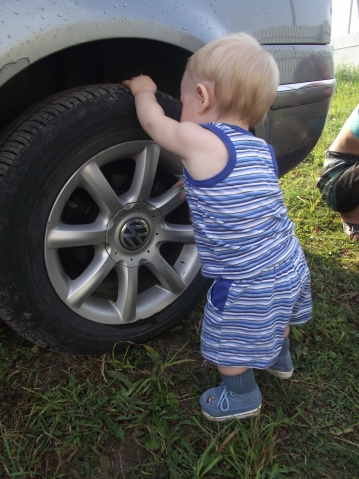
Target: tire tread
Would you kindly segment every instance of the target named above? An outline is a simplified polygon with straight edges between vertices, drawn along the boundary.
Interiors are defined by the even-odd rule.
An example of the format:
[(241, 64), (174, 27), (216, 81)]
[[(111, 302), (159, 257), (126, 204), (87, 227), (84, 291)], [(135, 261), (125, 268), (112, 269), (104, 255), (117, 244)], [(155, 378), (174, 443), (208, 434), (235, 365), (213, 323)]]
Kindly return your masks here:
[[(40, 102), (29, 109), (18, 119), (13, 122), (3, 133), (0, 138), (0, 154), (1, 176), (0, 189), (7, 189), (7, 179), (12, 180), (13, 176), (9, 167), (15, 168), (22, 149), (29, 145), (35, 135), (47, 128), (53, 120), (60, 116), (61, 114), (74, 108), (80, 104), (95, 98), (100, 98), (106, 95), (112, 95), (120, 92), (130, 98), (131, 95), (128, 89), (122, 85), (118, 84), (108, 84), (99, 86), (95, 85), (80, 87), (56, 94), (51, 97)], [(14, 155), (9, 158), (9, 154)]]

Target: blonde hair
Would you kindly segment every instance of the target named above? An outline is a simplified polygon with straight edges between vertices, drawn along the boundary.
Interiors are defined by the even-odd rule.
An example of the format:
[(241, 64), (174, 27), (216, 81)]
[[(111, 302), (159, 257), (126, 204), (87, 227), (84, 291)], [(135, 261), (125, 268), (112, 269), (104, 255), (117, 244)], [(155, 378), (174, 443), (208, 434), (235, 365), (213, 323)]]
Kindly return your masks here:
[(214, 83), (214, 93), (218, 106), (219, 117), (228, 116), (247, 121), (251, 128), (263, 118), (273, 102), (276, 94), (279, 81), (279, 71), (275, 60), (270, 53), (266, 52), (254, 38), (244, 32), (239, 32), (222, 37), (208, 43), (190, 57), (186, 69), (195, 82), (206, 80)]

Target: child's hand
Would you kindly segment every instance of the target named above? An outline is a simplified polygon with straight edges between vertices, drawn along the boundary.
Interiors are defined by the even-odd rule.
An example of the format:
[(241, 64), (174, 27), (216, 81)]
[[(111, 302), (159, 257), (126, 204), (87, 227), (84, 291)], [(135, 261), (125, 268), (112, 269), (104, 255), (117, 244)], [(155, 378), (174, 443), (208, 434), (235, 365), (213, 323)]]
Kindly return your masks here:
[(122, 82), (123, 84), (124, 85), (130, 88), (131, 92), (134, 96), (138, 93), (143, 90), (148, 90), (154, 93), (158, 90), (156, 85), (149, 76), (143, 75), (139, 75), (141, 76), (134, 77), (130, 80), (126, 80)]
[(184, 189), (184, 181), (182, 180), (180, 180), (174, 184), (173, 187), (175, 188), (179, 188), (181, 189), (180, 194), (180, 198), (185, 201), (186, 197)]

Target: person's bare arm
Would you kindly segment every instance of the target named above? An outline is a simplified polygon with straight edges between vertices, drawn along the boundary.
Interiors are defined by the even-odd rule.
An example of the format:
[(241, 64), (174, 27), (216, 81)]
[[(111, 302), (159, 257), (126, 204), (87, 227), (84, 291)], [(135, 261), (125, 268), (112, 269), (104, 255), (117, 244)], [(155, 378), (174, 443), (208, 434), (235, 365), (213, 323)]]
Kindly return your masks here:
[(202, 128), (198, 125), (186, 122), (182, 123), (165, 116), (163, 109), (157, 102), (155, 95), (157, 88), (154, 82), (148, 76), (143, 75), (123, 82), (124, 85), (129, 87), (135, 98), (135, 102), (137, 115), (142, 127), (151, 138), (162, 147), (184, 158), (188, 157), (194, 149), (200, 146), (200, 140), (197, 138), (204, 133)]
[(181, 157), (183, 163), (187, 170), (193, 178), (199, 180), (206, 179), (213, 176), (223, 169), (227, 162), (228, 158), (228, 152), (226, 146), (218, 137), (208, 130), (195, 123), (189, 122), (179, 122), (168, 117), (166, 117), (162, 108), (157, 102), (155, 94), (157, 88), (154, 82), (148, 76), (142, 75), (128, 80), (124, 80), (123, 84), (129, 87), (135, 98), (136, 112), (141, 125), (148, 135), (159, 145), (163, 148)]

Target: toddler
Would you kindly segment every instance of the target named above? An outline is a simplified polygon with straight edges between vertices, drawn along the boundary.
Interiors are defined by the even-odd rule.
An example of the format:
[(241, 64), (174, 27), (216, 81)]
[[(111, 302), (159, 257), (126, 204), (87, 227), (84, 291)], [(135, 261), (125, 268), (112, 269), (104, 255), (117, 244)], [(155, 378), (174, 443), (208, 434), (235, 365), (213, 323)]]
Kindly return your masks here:
[(277, 177), (278, 170), (273, 148), (248, 130), (262, 119), (274, 100), (279, 80), (279, 73), (274, 58), (262, 48), (254, 38), (244, 33), (235, 33), (208, 43), (189, 59), (181, 84), (182, 115), (180, 123), (165, 116), (155, 97), (156, 86), (150, 78), (142, 75), (125, 81), (134, 96), (138, 118), (145, 131), (162, 147), (180, 156), (184, 166), (184, 188), (191, 212), (195, 239), (202, 265), (202, 275), (215, 279), (207, 296), (201, 335), (201, 351), (204, 358), (217, 366), (222, 378), (220, 385), (205, 392), (200, 399), (203, 415), (210, 420), (221, 422), (233, 418), (241, 419), (258, 414), (263, 400), (252, 369), (263, 369), (282, 379), (291, 378), (293, 368), (289, 347), (289, 326), (306, 323), (311, 317), (310, 277), (305, 258), (294, 232), (294, 226), (287, 215)]

